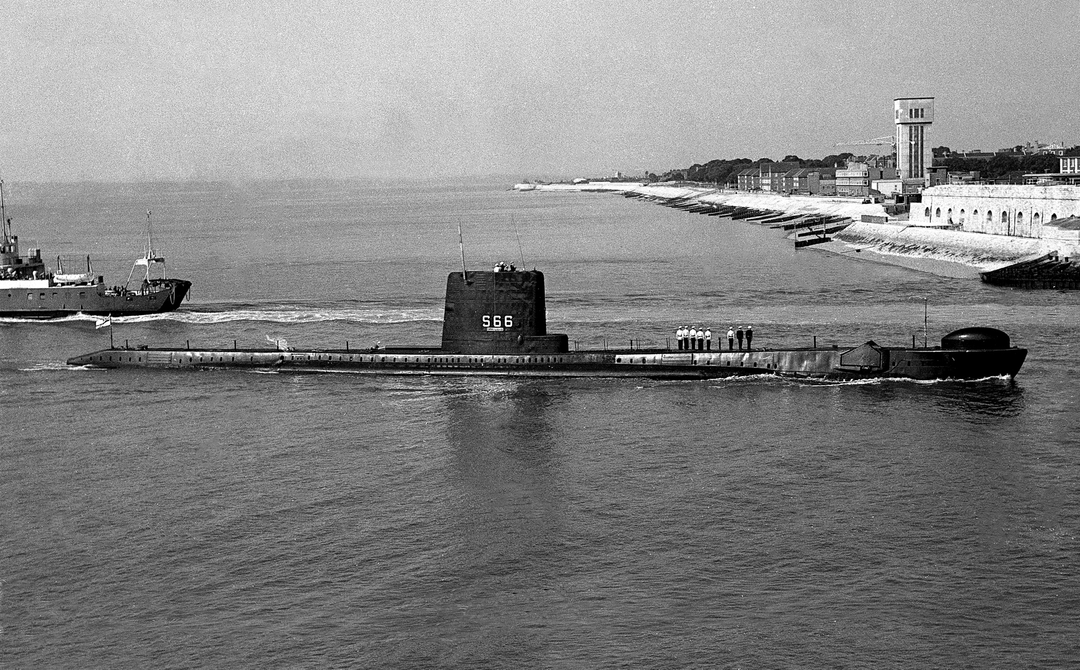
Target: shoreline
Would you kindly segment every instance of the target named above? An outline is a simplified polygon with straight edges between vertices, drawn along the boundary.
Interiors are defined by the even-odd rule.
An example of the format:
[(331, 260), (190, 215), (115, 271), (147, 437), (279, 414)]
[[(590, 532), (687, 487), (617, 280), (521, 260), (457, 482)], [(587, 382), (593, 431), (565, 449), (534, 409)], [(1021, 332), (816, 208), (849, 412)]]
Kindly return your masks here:
[(936, 258), (909, 256), (883, 252), (872, 247), (858, 247), (842, 241), (834, 240), (823, 244), (814, 245), (811, 249), (822, 252), (855, 257), (866, 262), (895, 266), (950, 279), (980, 279), (980, 269), (960, 262)]
[[(843, 216), (851, 219), (854, 223), (832, 236), (832, 241), (811, 247), (821, 251), (845, 255), (858, 254), (869, 261), (894, 265), (953, 279), (978, 279), (980, 273), (1054, 252), (1064, 257), (1080, 257), (1080, 246), (1062, 241), (967, 232), (949, 228), (914, 225), (887, 213), (881, 204), (864, 203), (862, 199), (824, 196), (792, 196), (770, 193), (755, 193), (697, 186), (657, 185), (634, 182), (591, 182), (580, 184), (531, 184), (514, 186), (515, 190), (632, 193), (644, 199), (662, 202), (674, 200), (775, 211), (779, 214), (799, 214), (809, 216)], [(886, 223), (873, 223), (862, 219), (870, 216)]]

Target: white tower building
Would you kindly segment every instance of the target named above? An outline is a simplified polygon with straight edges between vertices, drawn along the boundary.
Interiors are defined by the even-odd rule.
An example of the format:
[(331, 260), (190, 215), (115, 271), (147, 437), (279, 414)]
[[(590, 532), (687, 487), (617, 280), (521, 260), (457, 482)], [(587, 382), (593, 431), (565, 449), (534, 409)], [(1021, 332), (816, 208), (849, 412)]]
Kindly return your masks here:
[(927, 131), (934, 119), (934, 98), (898, 98), (894, 100), (897, 162), (898, 175), (901, 180), (921, 181), (925, 185), (932, 162), (932, 148), (927, 139)]

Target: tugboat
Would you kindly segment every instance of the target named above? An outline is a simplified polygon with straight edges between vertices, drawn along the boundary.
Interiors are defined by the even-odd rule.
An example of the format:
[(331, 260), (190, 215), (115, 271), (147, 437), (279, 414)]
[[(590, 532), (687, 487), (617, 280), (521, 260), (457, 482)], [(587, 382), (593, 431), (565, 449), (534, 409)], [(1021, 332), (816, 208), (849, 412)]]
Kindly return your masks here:
[(102, 368), (171, 368), (175, 369), (258, 368), (286, 371), (318, 371), (341, 370), (374, 374), (438, 375), (486, 375), (532, 377), (639, 377), (663, 379), (697, 379), (764, 374), (826, 379), (859, 379), (889, 377), (916, 379), (976, 379), (1017, 375), (1028, 351), (1011, 345), (1008, 334), (994, 328), (965, 328), (944, 336), (940, 347), (882, 347), (871, 341), (851, 348), (751, 349), (734, 351), (675, 351), (668, 349), (641, 349), (569, 351), (568, 335), (547, 333), (543, 272), (523, 271), (502, 263), (488, 271), (462, 271), (448, 274), (441, 346), (326, 350), (296, 350), (278, 343), (277, 349), (197, 348), (111, 348), (71, 358), (68, 365)]
[[(189, 281), (166, 278), (165, 259), (153, 250), (150, 229), (150, 212), (147, 213), (147, 250), (145, 256), (136, 260), (125, 285), (106, 287), (102, 275), (95, 276), (89, 255), (86, 260), (86, 272), (65, 272), (62, 259), (58, 257), (56, 272), (50, 272), (42, 259), (40, 249), (30, 249), (26, 256), (20, 256), (18, 238), (12, 232), (3, 197), (3, 182), (0, 180), (0, 217), (2, 221), (2, 243), (0, 247), (0, 317), (44, 319), (78, 314), (123, 316), (173, 311), (180, 306), (192, 285)], [(146, 267), (142, 282), (138, 289), (128, 289), (136, 268)], [(151, 268), (160, 266), (160, 276), (152, 276)]]

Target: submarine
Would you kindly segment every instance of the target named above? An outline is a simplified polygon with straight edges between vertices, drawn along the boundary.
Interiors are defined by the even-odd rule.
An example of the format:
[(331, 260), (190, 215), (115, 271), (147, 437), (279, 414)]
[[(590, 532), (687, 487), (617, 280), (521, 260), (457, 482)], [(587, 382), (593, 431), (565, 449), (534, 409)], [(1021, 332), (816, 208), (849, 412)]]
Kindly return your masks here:
[(544, 274), (537, 270), (522, 270), (500, 263), (490, 270), (452, 272), (447, 276), (441, 347), (376, 347), (369, 349), (256, 349), (115, 347), (69, 358), (68, 365), (98, 368), (255, 369), (290, 371), (345, 371), (385, 375), (480, 375), (518, 377), (629, 377), (663, 379), (707, 379), (743, 375), (777, 375), (798, 378), (834, 380), (897, 378), (920, 380), (954, 379), (966, 380), (1017, 375), (1028, 352), (1011, 344), (1007, 333), (990, 327), (969, 327), (944, 335), (939, 347), (882, 347), (871, 340), (853, 347), (761, 348), (729, 351), (652, 349), (569, 350), (568, 335), (547, 333)]

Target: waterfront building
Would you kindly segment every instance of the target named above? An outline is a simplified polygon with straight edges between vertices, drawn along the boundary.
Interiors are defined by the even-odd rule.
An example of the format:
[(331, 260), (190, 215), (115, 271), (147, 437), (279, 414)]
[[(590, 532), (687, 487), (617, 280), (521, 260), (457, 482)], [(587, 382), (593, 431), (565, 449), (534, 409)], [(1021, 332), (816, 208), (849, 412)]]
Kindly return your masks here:
[(956, 185), (963, 184), (971, 185), (972, 184), (982, 184), (981, 171), (963, 171), (961, 172), (949, 172), (947, 183)]
[[(835, 195), (835, 168), (800, 168), (790, 171), (785, 176), (785, 192), (792, 193), (816, 195)], [(831, 184), (831, 188), (827, 185)]]
[(1080, 187), (1068, 185), (940, 185), (923, 190), (921, 203), (912, 205), (909, 217), (910, 225), (950, 226), (969, 232), (1032, 238), (1061, 237), (1059, 220), (1080, 216)]
[(775, 172), (775, 178), (771, 168), (767, 171), (762, 170), (759, 174), (759, 178), (760, 190), (768, 192), (774, 191), (779, 192), (782, 181), (783, 172)]
[(889, 179), (880, 179), (871, 181), (871, 190), (879, 192), (883, 196), (889, 198), (894, 198), (899, 195), (903, 195), (903, 181), (898, 178), (893, 178)]
[(798, 191), (799, 173), (805, 170), (804, 168), (797, 168), (787, 171), (784, 175), (782, 185), (780, 189), (783, 193), (795, 193)]
[[(927, 171), (932, 165), (932, 146), (927, 137), (929, 128), (934, 119), (934, 97), (923, 97), (921, 98), (898, 98), (894, 100), (895, 141), (899, 177), (906, 183), (921, 188), (927, 186)], [(910, 192), (906, 186), (904, 192)]]
[(763, 163), (759, 164), (760, 178), (760, 187), (762, 191), (781, 192), (784, 190), (784, 175), (794, 169), (798, 169), (799, 165), (793, 162), (776, 162), (774, 163)]
[(740, 170), (737, 175), (737, 189), (745, 191), (752, 191), (760, 189), (760, 172), (756, 166)]
[(783, 191), (784, 181), (784, 175), (791, 170), (799, 167), (797, 163), (791, 162), (763, 162), (738, 172), (738, 189), (748, 191), (757, 190), (777, 192)]
[(948, 183), (948, 178), (949, 172), (947, 167), (943, 166), (932, 166), (927, 169), (927, 186), (933, 186), (941, 184)]
[(854, 197), (866, 195), (870, 187), (870, 167), (865, 163), (853, 161), (848, 161), (845, 167), (836, 171), (836, 189), (837, 195)]
[(1068, 154), (1059, 157), (1059, 173), (1034, 173), (1024, 175), (1025, 184), (1030, 185), (1048, 186), (1053, 185), (1080, 185), (1080, 149), (1074, 147)]
[(1040, 142), (1033, 144), (1029, 142), (1016, 148), (1025, 155), (1051, 155), (1064, 156), (1067, 150), (1063, 142), (1044, 144)]
[(836, 185), (836, 168), (822, 168), (819, 172), (817, 181), (819, 190), (817, 194), (828, 196), (834, 196), (837, 194)]
[(864, 197), (868, 195), (874, 181), (885, 179), (896, 179), (896, 170), (892, 168), (882, 167), (876, 162), (848, 161), (845, 167), (835, 171), (835, 192), (837, 196)]

